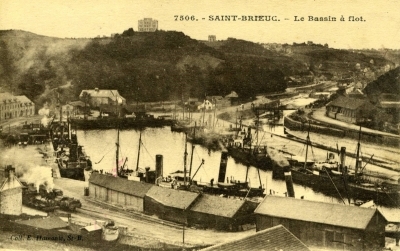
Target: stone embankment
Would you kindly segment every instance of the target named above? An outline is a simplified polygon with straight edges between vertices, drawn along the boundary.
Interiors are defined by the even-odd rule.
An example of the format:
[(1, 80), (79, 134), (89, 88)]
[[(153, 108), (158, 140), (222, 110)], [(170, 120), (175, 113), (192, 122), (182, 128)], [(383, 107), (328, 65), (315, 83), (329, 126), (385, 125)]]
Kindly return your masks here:
[[(311, 121), (310, 124), (295, 120), (289, 117), (284, 117), (284, 123), (285, 127), (291, 130), (298, 131), (305, 131), (310, 130), (310, 132), (319, 133), (339, 137), (346, 137), (358, 140), (359, 136), (359, 130), (355, 130), (350, 128), (346, 128), (331, 124), (327, 124), (317, 121)], [(364, 142), (368, 142), (376, 144), (380, 144), (388, 146), (395, 146), (395, 147), (400, 145), (400, 139), (399, 137), (366, 132), (362, 132), (362, 139)]]

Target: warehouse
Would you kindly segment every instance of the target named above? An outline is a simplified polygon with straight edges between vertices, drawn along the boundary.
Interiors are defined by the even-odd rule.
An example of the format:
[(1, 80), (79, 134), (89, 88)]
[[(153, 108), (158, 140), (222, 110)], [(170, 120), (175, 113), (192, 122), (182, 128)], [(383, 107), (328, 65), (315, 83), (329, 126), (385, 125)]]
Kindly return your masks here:
[(89, 194), (92, 198), (116, 205), (119, 205), (127, 209), (143, 212), (143, 207), (144, 199), (145, 195), (150, 188), (155, 185), (146, 183), (124, 179), (112, 176), (113, 175), (105, 175), (93, 172), (89, 180)]
[(165, 188), (157, 186), (153, 186), (147, 193), (144, 199), (144, 213), (151, 215), (156, 215), (162, 219), (178, 223), (187, 223), (187, 213), (195, 202), (199, 199), (200, 195), (197, 193), (180, 190)]
[(267, 195), (255, 211), (256, 217), (256, 227), (258, 231), (282, 224), (298, 238), (307, 245), (310, 245), (327, 248), (336, 248), (350, 250), (366, 250), (383, 248), (385, 244), (385, 230), (386, 220), (377, 209), (365, 208), (335, 204), (316, 202), (286, 197), (270, 196)]
[(188, 216), (188, 225), (204, 228), (213, 228), (221, 230), (225, 230), (236, 231), (243, 230), (246, 226), (255, 224), (254, 211), (257, 206), (257, 204), (251, 201), (241, 200), (219, 197), (219, 196), (203, 194), (200, 199), (196, 202), (190, 210), (190, 214)]

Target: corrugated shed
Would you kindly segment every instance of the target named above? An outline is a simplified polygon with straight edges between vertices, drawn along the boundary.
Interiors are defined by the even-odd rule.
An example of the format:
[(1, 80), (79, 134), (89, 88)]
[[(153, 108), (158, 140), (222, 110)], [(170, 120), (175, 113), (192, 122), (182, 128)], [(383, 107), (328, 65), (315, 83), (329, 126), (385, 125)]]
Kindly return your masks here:
[(164, 188), (157, 186), (153, 186), (147, 193), (146, 195), (161, 204), (172, 208), (177, 208), (182, 209), (184, 208), (189, 209), (189, 208), (193, 203), (193, 202), (201, 195), (197, 193), (180, 190), (165, 188)]
[(334, 204), (310, 201), (286, 197), (270, 196), (266, 196), (255, 211), (255, 214), (264, 215), (274, 217), (290, 219), (308, 222), (312, 222), (336, 226), (365, 230), (367, 226), (375, 214), (380, 212), (375, 209), (358, 207), (354, 206), (347, 206), (339, 204)]
[(228, 242), (215, 245), (201, 250), (204, 251), (230, 251), (235, 250), (258, 251), (268, 251), (272, 250), (293, 251), (309, 251), (310, 249), (302, 242), (290, 232), (282, 225), (279, 225), (274, 227), (263, 230), (249, 236), (244, 237), (240, 239)]
[(135, 181), (104, 174), (96, 173), (98, 172), (93, 172), (89, 179), (89, 183), (91, 183), (103, 187), (119, 192), (138, 197), (144, 198), (144, 197), (151, 187), (155, 186), (155, 185), (147, 183)]
[(339, 96), (338, 98), (334, 100), (327, 104), (327, 106), (333, 106), (354, 110), (364, 105), (371, 106), (372, 108), (372, 104), (370, 104), (368, 100), (363, 99), (351, 98), (343, 96)]
[(203, 194), (201, 198), (198, 201), (190, 210), (191, 211), (203, 213), (213, 215), (231, 218), (235, 216), (235, 215), (244, 204), (246, 202), (242, 200), (237, 200), (226, 198), (211, 195)]

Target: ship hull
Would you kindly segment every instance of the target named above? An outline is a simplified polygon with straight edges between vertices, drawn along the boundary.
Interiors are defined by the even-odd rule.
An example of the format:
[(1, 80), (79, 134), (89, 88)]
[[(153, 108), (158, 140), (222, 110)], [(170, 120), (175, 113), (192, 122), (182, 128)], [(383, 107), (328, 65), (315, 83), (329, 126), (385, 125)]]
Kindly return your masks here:
[(70, 121), (73, 127), (80, 129), (90, 130), (91, 129), (101, 129), (132, 128), (156, 127), (170, 126), (173, 122), (170, 120), (158, 119), (150, 118), (146, 119), (124, 118), (100, 118), (98, 119), (71, 119)]
[(258, 168), (262, 170), (272, 170), (273, 166), (273, 162), (267, 154), (255, 154), (251, 153), (248, 149), (237, 148), (233, 147), (228, 147), (228, 154), (237, 162), (241, 163), (245, 165), (250, 165)]
[[(340, 196), (364, 201), (373, 200), (376, 204), (388, 206), (398, 206), (400, 199), (400, 191), (391, 189), (373, 184), (368, 182), (364, 183), (356, 181), (354, 176), (350, 176), (346, 179), (341, 175), (329, 175), (323, 172), (313, 172), (309, 170), (293, 167), (291, 170), (292, 179), (294, 183), (312, 188), (314, 190), (329, 196), (340, 198)], [(273, 179), (284, 179), (283, 171), (283, 167), (276, 166), (273, 170)]]

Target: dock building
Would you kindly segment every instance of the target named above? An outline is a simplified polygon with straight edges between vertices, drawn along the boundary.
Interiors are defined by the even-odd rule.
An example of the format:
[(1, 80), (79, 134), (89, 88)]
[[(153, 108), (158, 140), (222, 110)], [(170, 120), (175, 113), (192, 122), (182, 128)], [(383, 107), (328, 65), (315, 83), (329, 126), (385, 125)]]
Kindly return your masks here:
[(376, 209), (317, 202), (285, 197), (271, 196), (266, 196), (255, 211), (256, 217), (256, 229), (259, 231), (279, 225), (282, 225), (308, 246), (313, 246), (327, 248), (353, 250), (377, 250), (385, 247), (385, 230), (386, 220), (382, 214)]

